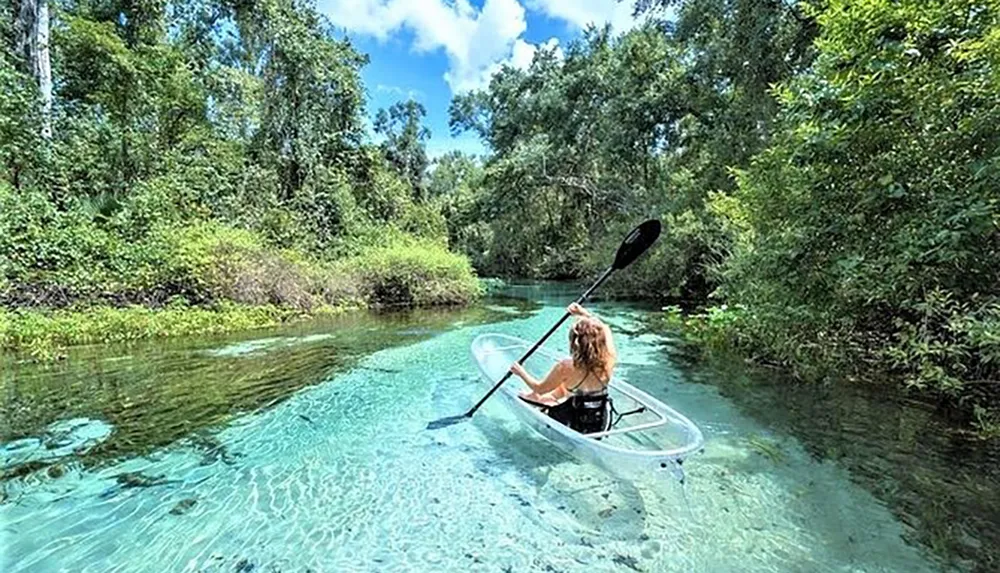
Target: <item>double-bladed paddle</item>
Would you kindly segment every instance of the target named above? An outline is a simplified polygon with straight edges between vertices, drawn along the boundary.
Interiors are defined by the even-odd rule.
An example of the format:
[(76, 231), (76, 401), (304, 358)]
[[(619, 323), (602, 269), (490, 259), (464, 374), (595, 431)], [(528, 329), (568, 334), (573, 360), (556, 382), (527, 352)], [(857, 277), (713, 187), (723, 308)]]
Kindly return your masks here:
[[(613, 264), (607, 268), (594, 284), (589, 287), (576, 301), (580, 305), (615, 271), (623, 269), (629, 265), (652, 245), (660, 235), (661, 225), (659, 221), (654, 219), (646, 221), (632, 230), (624, 240), (618, 249)], [(427, 425), (427, 429), (440, 429), (470, 419), (473, 415), (512, 375), (509, 370), (473, 407), (464, 414), (442, 418), (431, 422)], [(523, 364), (571, 315), (567, 312), (519, 359), (518, 363)]]

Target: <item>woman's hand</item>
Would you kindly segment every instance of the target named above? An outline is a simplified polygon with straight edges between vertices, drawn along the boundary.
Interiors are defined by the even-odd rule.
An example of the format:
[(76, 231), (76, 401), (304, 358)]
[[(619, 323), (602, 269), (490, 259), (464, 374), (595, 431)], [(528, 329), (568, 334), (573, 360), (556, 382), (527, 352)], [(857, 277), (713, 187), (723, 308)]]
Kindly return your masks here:
[(516, 362), (511, 365), (510, 370), (511, 373), (523, 379), (530, 377), (527, 372), (521, 364)]
[(575, 302), (570, 304), (567, 308), (567, 312), (573, 316), (584, 317), (590, 316), (590, 313), (579, 304)]

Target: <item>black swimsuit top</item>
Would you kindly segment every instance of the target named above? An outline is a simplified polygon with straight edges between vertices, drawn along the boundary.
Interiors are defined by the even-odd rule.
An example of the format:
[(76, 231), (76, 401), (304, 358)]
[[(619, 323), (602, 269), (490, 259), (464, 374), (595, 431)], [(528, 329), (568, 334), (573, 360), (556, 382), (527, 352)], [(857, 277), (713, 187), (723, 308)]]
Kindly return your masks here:
[(578, 392), (579, 387), (588, 379), (592, 372), (588, 371), (586, 375), (572, 388), (568, 390), (569, 394), (572, 396), (582, 396), (586, 397), (595, 396), (602, 396), (607, 395), (608, 384), (602, 382), (602, 389), (597, 391), (589, 392)]

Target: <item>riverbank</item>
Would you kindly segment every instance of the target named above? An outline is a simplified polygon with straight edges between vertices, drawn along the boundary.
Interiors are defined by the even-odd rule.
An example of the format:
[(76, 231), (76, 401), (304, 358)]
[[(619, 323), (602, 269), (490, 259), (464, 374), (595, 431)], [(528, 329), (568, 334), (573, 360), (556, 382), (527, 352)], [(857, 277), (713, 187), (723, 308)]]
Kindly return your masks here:
[[(926, 382), (914, 373), (901, 353), (900, 344), (865, 344), (858, 340), (829, 338), (824, 344), (808, 344), (782, 335), (763, 331), (749, 309), (723, 306), (684, 310), (676, 306), (667, 306), (650, 321), (651, 327), (660, 332), (669, 331), (692, 343), (699, 353), (738, 355), (748, 362), (780, 371), (783, 377), (802, 383), (828, 383), (877, 387), (900, 399), (916, 400), (946, 417), (950, 424), (986, 442), (1000, 445), (1000, 409), (995, 406), (995, 395), (955, 378), (951, 385), (943, 388)], [(970, 343), (966, 348), (952, 349), (960, 356), (976, 350)], [(928, 345), (926, 351), (931, 353), (935, 351), (934, 345)], [(952, 345), (957, 348), (962, 342), (953, 340)]]
[(68, 346), (184, 335), (225, 333), (273, 326), (297, 320), (370, 308), (447, 306), (464, 305), (480, 297), (484, 289), (465, 257), (449, 252), (443, 244), (401, 235), (387, 238), (379, 245), (358, 248), (353, 254), (328, 262), (295, 251), (269, 248), (250, 233), (218, 225), (204, 224), (175, 229), (162, 241), (142, 246), (148, 257), (140, 261), (127, 260), (127, 274), (91, 266), (86, 281), (65, 267), (60, 273), (36, 276), (7, 285), (3, 292), (7, 308), (0, 307), (0, 350), (23, 351), (37, 359), (57, 359)]
[(180, 302), (160, 308), (153, 308), (136, 305), (124, 307), (96, 306), (78, 309), (32, 309), (0, 310), (0, 348), (7, 351), (24, 352), (35, 359), (48, 360), (63, 358), (66, 347), (80, 345), (122, 342), (142, 339), (204, 334), (222, 334), (276, 326), (300, 319), (343, 312), (351, 308), (326, 306), (306, 312), (275, 305), (250, 306), (227, 302), (210, 307), (193, 307)]

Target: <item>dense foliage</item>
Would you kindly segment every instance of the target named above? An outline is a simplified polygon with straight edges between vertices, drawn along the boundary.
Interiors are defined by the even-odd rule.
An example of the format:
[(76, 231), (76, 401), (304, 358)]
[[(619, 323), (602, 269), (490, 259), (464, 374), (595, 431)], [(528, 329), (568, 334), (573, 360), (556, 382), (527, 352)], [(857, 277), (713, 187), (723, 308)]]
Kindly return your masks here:
[(504, 68), (484, 91), (460, 95), (451, 102), (452, 128), (477, 132), (491, 152), (473, 185), (457, 185), (447, 216), (475, 238), (477, 267), (490, 273), (550, 277), (586, 276), (603, 267), (625, 229), (648, 215), (662, 218), (666, 229), (658, 249), (614, 285), (623, 293), (714, 306), (699, 323), (761, 360), (788, 365), (804, 377), (840, 376), (899, 379), (972, 415), (983, 429), (994, 425), (1000, 390), (1000, 91), (1000, 4), (994, 0), (833, 0), (789, 2), (777, 0), (639, 0), (635, 10), (653, 16), (644, 26), (615, 37), (608, 29), (590, 29), (561, 56), (555, 50), (539, 51), (528, 70)]
[[(493, 152), (486, 165), (484, 186), (490, 199), (483, 202), (483, 218), (492, 222), (494, 239), (484, 269), (494, 273), (556, 277), (581, 275), (606, 264), (607, 253), (629, 225), (647, 215), (666, 218), (665, 245), (631, 277), (631, 289), (638, 294), (704, 298), (712, 288), (706, 269), (728, 245), (729, 233), (706, 209), (706, 198), (714, 193), (729, 193), (736, 187), (728, 169), (743, 165), (766, 144), (777, 104), (768, 87), (803, 69), (811, 62), (813, 26), (795, 7), (779, 2), (732, 2), (721, 0), (681, 2), (676, 22), (655, 22), (617, 37), (608, 29), (591, 29), (560, 58), (554, 49), (540, 51), (527, 71), (506, 68), (493, 78), (488, 90), (456, 97), (451, 106), (452, 129), (476, 131)], [(590, 248), (595, 240), (604, 248)]]
[(863, 360), (902, 374), (909, 385), (937, 390), (968, 405), (983, 422), (1000, 384), (1000, 67), (1000, 4), (993, 2), (830, 2), (827, 10), (816, 14), (822, 33), (816, 44), (819, 55), (812, 70), (780, 88), (779, 125), (772, 145), (739, 174), (739, 202), (746, 231), (722, 269), (723, 297), (746, 307), (741, 317), (747, 343), (773, 359), (797, 365), (822, 364), (844, 369)]
[(398, 102), (386, 110), (380, 109), (375, 118), (374, 125), (374, 132), (385, 137), (382, 147), (387, 159), (410, 183), (412, 187), (419, 195), (423, 195), (423, 179), (429, 164), (424, 144), (430, 136), (430, 131), (422, 125), (422, 120), (426, 113), (425, 107), (417, 101), (411, 99), (404, 102)]
[[(225, 302), (309, 311), (329, 305), (461, 303), (479, 292), (467, 260), (447, 253), (447, 225), (438, 208), (421, 193), (426, 162), (423, 109), (413, 102), (393, 107), (382, 124), (390, 139), (382, 148), (370, 142), (364, 131), (364, 92), (359, 71), (368, 59), (345, 40), (337, 38), (310, 2), (301, 0), (134, 2), (80, 0), (51, 3), (51, 55), (54, 90), (51, 112), (43, 104), (35, 52), (19, 48), (38, 17), (15, 1), (2, 2), (0, 72), (0, 304), (9, 309), (52, 308), (139, 304), (155, 308), (173, 304), (210, 306)], [(397, 116), (405, 120), (398, 135)]]
[(454, 152), (430, 162), (422, 104), (402, 101), (374, 115), (374, 143), (364, 131), (364, 90), (359, 73), (367, 58), (334, 33), (308, 0), (132, 2), (82, 0), (51, 2), (51, 82), (44, 81), (48, 55), (28, 40), (34, 23), (18, 1), (1, 0), (0, 37), (0, 301), (7, 340), (21, 332), (59, 332), (65, 340), (81, 340), (54, 309), (138, 305), (153, 309), (277, 308), (294, 314), (347, 305), (465, 302), (478, 291), (470, 266), (486, 275), (561, 278), (589, 277), (605, 266), (623, 232), (649, 215), (663, 219), (665, 231), (658, 248), (607, 286), (621, 293), (708, 307), (696, 328), (763, 360), (788, 366), (804, 377), (842, 376), (894, 380), (957, 407), (984, 428), (1000, 428), (1000, 203), (1000, 1), (988, 0), (637, 0), (645, 24), (622, 34), (592, 27), (569, 46), (540, 48), (527, 70), (503, 66), (486, 89), (456, 95), (450, 108), (452, 130), (477, 133), (490, 152), (482, 160)]

